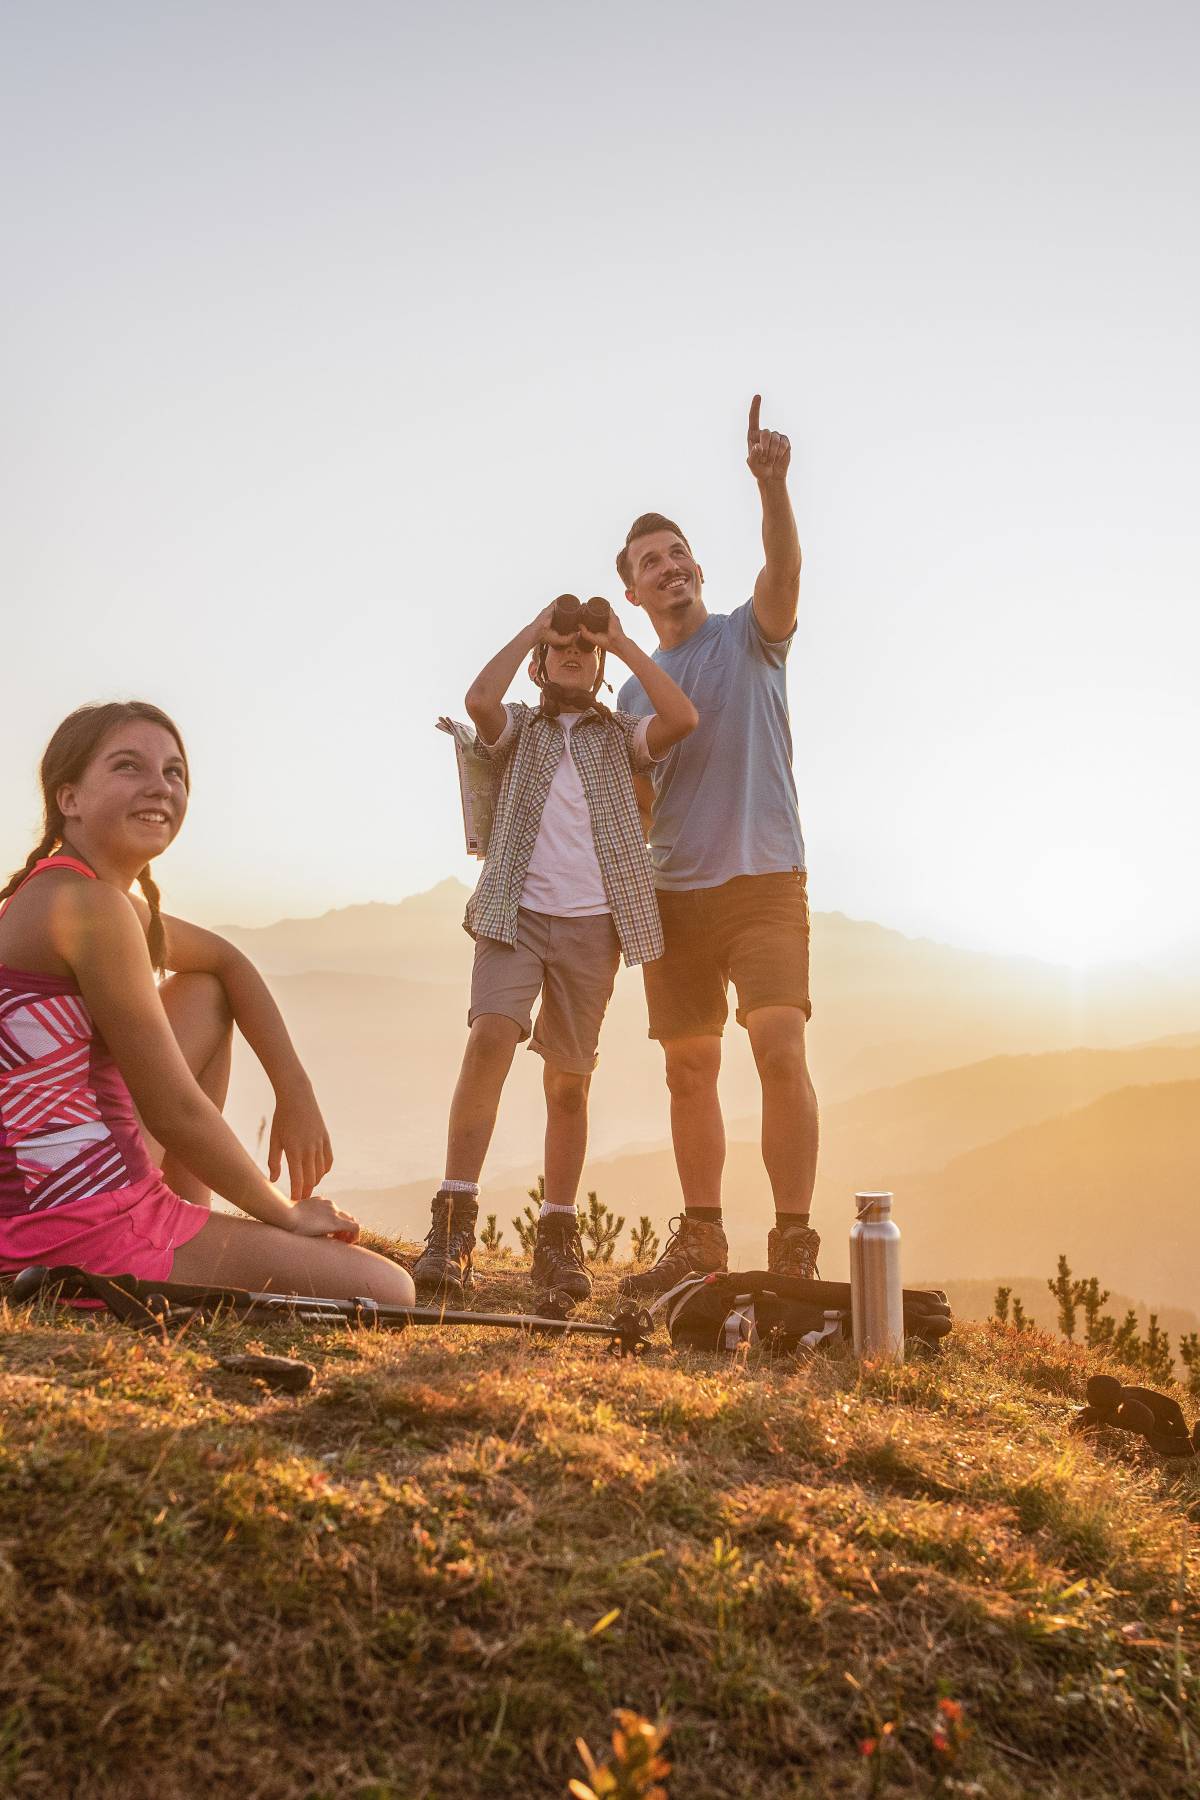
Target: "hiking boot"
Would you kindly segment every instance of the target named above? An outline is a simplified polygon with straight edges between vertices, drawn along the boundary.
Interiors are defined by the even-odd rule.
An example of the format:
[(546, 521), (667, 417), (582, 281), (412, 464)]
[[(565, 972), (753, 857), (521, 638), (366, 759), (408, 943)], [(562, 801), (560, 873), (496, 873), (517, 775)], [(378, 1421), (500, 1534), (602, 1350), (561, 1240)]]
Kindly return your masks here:
[(468, 1194), (437, 1194), (432, 1203), (432, 1225), (425, 1241), (425, 1248), (411, 1271), (419, 1300), (437, 1299), (452, 1303), (460, 1301), (474, 1284), (471, 1256), (475, 1245), (475, 1226), (478, 1209), (476, 1199)]
[(618, 1293), (621, 1298), (649, 1299), (662, 1294), (693, 1273), (726, 1272), (728, 1265), (728, 1245), (722, 1225), (718, 1223), (693, 1221), (685, 1214), (670, 1220), (671, 1234), (657, 1262), (646, 1272), (624, 1277), (619, 1284)]
[(808, 1226), (796, 1224), (785, 1226), (775, 1225), (768, 1234), (768, 1255), (767, 1266), (768, 1272), (806, 1279), (815, 1279), (821, 1240), (819, 1234)]
[(530, 1274), (534, 1290), (540, 1292), (555, 1291), (577, 1301), (588, 1300), (592, 1291), (592, 1283), (584, 1264), (582, 1247), (574, 1212), (569, 1216), (565, 1213), (539, 1216)]

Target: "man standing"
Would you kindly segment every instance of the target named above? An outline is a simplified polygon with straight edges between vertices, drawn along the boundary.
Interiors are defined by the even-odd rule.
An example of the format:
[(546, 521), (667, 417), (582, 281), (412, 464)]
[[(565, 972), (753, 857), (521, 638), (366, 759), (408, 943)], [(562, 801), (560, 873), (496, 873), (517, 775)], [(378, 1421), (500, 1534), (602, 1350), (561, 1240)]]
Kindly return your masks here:
[[(659, 513), (642, 514), (631, 526), (616, 563), (629, 601), (645, 610), (660, 640), (653, 659), (694, 702), (700, 725), (644, 778), (641, 798), (650, 811), (649, 845), (665, 938), (665, 955), (644, 966), (650, 1036), (663, 1043), (674, 1149), (686, 1209), (655, 1267), (622, 1283), (622, 1290), (642, 1298), (662, 1292), (689, 1272), (726, 1269), (728, 1252), (720, 1207), (725, 1138), (717, 1085), (730, 980), (737, 991), (736, 1019), (748, 1032), (762, 1087), (762, 1154), (773, 1192), (777, 1220), (768, 1237), (768, 1266), (773, 1272), (812, 1277), (821, 1240), (808, 1224), (818, 1145), (818, 1107), (806, 1063), (805, 1028), (812, 1011), (809, 995), (809, 920), (804, 853), (793, 770), (785, 665), (796, 624), (801, 564), (798, 534), (786, 483), (791, 450), (787, 436), (760, 428), (760, 396), (750, 406), (747, 464), (760, 492), (765, 560), (750, 601), (729, 614), (709, 614), (702, 598), (703, 574), (681, 529)], [(619, 692), (618, 707), (636, 715), (653, 710), (638, 680), (630, 678)]]

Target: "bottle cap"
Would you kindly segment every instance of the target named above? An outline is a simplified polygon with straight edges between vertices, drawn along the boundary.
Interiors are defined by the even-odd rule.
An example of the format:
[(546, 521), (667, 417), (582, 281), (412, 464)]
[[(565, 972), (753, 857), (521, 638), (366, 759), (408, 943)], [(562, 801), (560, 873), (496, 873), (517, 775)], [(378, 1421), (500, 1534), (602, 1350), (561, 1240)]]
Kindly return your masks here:
[(868, 1213), (885, 1214), (891, 1211), (893, 1196), (891, 1191), (880, 1191), (878, 1192), (858, 1192), (855, 1196), (856, 1211), (859, 1218), (865, 1217)]

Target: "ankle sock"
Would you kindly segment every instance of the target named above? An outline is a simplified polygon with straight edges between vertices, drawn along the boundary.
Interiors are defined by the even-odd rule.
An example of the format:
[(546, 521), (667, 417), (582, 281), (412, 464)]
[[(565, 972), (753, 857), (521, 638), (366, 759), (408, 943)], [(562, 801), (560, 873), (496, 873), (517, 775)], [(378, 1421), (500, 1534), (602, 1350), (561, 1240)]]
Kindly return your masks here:
[(479, 1183), (448, 1178), (444, 1178), (439, 1189), (439, 1194), (472, 1197), (477, 1199), (480, 1191)]
[(687, 1206), (685, 1210), (685, 1215), (688, 1220), (694, 1223), (702, 1223), (722, 1225), (722, 1211), (721, 1207), (709, 1208)]
[(802, 1212), (798, 1211), (792, 1212), (776, 1210), (775, 1220), (776, 1228), (785, 1229), (791, 1227), (809, 1227), (810, 1213), (806, 1210)]
[(543, 1202), (540, 1210), (539, 1217), (544, 1218), (557, 1215), (570, 1216), (575, 1217), (575, 1205), (555, 1205), (547, 1202)]

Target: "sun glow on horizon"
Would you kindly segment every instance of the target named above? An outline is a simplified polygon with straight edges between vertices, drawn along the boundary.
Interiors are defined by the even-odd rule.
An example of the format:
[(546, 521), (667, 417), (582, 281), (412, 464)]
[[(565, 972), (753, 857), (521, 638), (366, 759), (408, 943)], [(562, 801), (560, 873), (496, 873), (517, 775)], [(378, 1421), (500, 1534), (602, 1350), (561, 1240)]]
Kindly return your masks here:
[(1116, 963), (1136, 961), (1146, 948), (1139, 940), (1139, 930), (1152, 895), (1149, 884), (1126, 868), (1115, 868), (1112, 857), (1093, 845), (1068, 843), (1033, 856), (1027, 865), (1014, 872), (1011, 895), (1014, 912), (1020, 915), (1029, 934), (1041, 948), (1031, 953), (1080, 970)]

